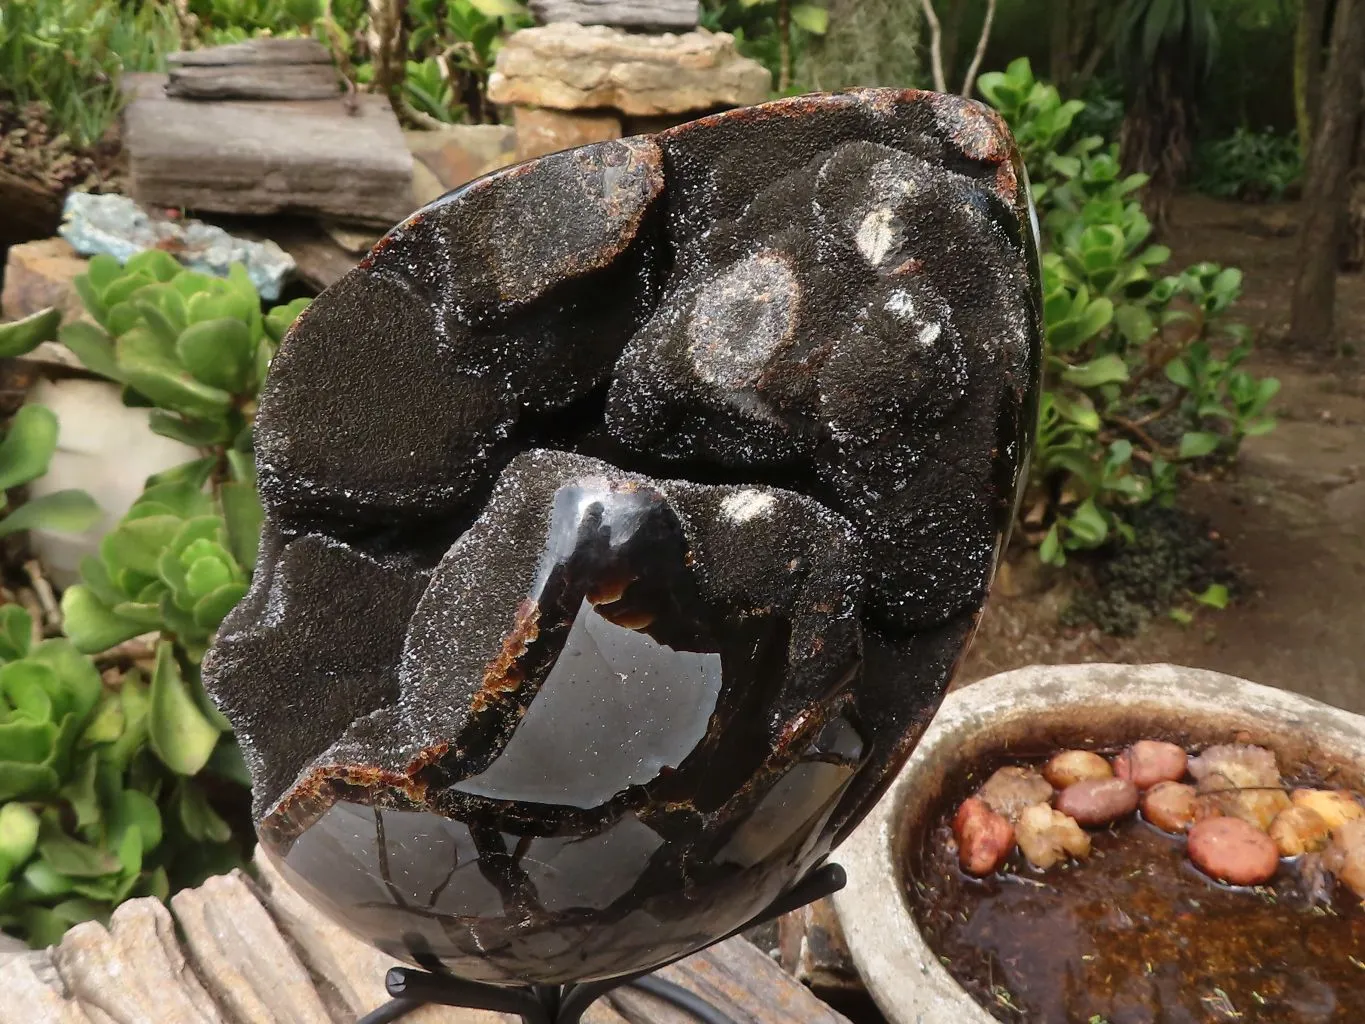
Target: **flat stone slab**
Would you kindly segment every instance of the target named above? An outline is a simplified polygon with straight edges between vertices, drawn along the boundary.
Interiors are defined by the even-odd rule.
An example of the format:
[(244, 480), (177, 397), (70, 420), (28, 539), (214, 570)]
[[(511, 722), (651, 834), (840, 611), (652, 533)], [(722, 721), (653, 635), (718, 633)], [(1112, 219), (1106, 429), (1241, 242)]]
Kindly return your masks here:
[(197, 50), (174, 53), (168, 56), (169, 81), (165, 92), (171, 96), (199, 99), (231, 99), (300, 100), (333, 98), (342, 91), (341, 80), (333, 65), (329, 50), (315, 39), (286, 39), (265, 38)]
[(530, 10), (543, 23), (570, 22), (587, 25), (596, 24), (616, 26), (637, 29), (686, 31), (697, 27), (699, 16), (699, 3), (695, 0), (530, 0)]
[[(350, 1024), (387, 1000), (383, 977), (393, 961), (328, 920), (297, 894), (262, 857), (257, 859), (255, 879), (241, 872), (209, 878), (200, 888), (178, 892), (168, 906), (152, 898), (133, 899), (116, 909), (107, 927), (91, 921), (70, 929), (59, 946), (27, 953), (0, 947), (0, 1024), (247, 1024)], [(733, 939), (660, 972), (663, 976), (704, 998), (733, 1020), (757, 1024), (849, 1024), (745, 940)], [(692, 1019), (644, 994), (624, 989), (592, 1005), (583, 1024), (679, 1024)], [(430, 1005), (403, 1017), (404, 1024), (514, 1024), (511, 1015)]]
[(143, 203), (231, 214), (312, 213), (383, 225), (393, 224), (412, 210), (412, 159), (389, 104), (380, 96), (361, 96), (353, 114), (342, 99), (298, 101), (200, 101), (166, 96), (164, 74), (127, 75), (131, 100), (124, 113), (123, 141), (129, 160), (128, 191)]
[(489, 85), (489, 98), (496, 103), (570, 110), (610, 108), (636, 116), (682, 113), (756, 104), (768, 98), (772, 85), (770, 74), (760, 63), (738, 55), (732, 35), (699, 29), (682, 34), (645, 35), (601, 25), (558, 23), (516, 32), (501, 49)]

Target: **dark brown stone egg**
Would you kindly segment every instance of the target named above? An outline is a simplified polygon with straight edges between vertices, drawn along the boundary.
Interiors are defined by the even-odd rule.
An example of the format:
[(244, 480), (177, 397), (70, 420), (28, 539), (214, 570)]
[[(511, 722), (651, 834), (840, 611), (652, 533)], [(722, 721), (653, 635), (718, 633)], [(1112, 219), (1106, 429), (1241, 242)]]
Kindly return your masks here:
[(1037, 258), (1018, 156), (1003, 124), (981, 105), (930, 93), (870, 90), (789, 100), (707, 118), (663, 133), (562, 152), (482, 178), (415, 213), (302, 316), (275, 356), (256, 426), (257, 465), (268, 515), (256, 579), (205, 663), (206, 686), (234, 725), (252, 774), (260, 841), (298, 889), (354, 932), (397, 958), (483, 981), (545, 984), (611, 977), (661, 964), (728, 934), (818, 864), (868, 809), (934, 713), (975, 623), (1010, 521), (1034, 421), (1040, 350)]

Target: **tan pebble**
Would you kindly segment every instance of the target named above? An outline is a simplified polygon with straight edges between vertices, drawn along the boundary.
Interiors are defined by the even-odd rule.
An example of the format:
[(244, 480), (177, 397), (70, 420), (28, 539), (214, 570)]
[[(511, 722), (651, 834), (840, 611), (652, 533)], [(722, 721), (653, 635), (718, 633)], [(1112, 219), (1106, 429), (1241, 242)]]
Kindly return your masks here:
[(977, 798), (970, 798), (961, 805), (954, 819), (953, 830), (959, 846), (959, 861), (963, 870), (977, 877), (983, 877), (996, 872), (1008, 856), (1014, 845), (1014, 831), (1007, 819), (995, 812), (983, 801)]
[(1183, 783), (1168, 781), (1153, 786), (1143, 797), (1141, 804), (1144, 817), (1155, 826), (1169, 833), (1178, 834), (1187, 831), (1197, 819), (1198, 796), (1194, 788)]
[(1331, 841), (1322, 854), (1322, 866), (1334, 875), (1358, 897), (1365, 901), (1365, 819), (1355, 818), (1345, 822), (1333, 832)]
[(1046, 805), (1029, 806), (1022, 812), (1016, 831), (1016, 840), (1025, 857), (1036, 867), (1046, 870), (1070, 856), (1083, 859), (1089, 855), (1091, 848), (1091, 838), (1074, 819)]
[(1352, 793), (1342, 790), (1296, 789), (1291, 794), (1292, 802), (1297, 806), (1311, 808), (1325, 821), (1329, 830), (1335, 830), (1348, 821), (1365, 817), (1365, 807), (1357, 801)]
[(1202, 799), (1220, 815), (1238, 818), (1266, 833), (1277, 815), (1291, 806), (1289, 796), (1281, 790), (1270, 788), (1238, 789), (1220, 774), (1207, 775), (1197, 786)]
[(1282, 810), (1274, 819), (1268, 832), (1282, 857), (1292, 857), (1321, 850), (1326, 846), (1330, 835), (1330, 830), (1326, 822), (1318, 812), (1308, 806), (1296, 805)]
[(1054, 755), (1044, 766), (1042, 774), (1049, 783), (1057, 789), (1063, 789), (1077, 782), (1111, 777), (1114, 773), (1108, 762), (1098, 754), (1082, 750), (1067, 750)]
[(975, 794), (995, 812), (1002, 815), (1012, 823), (1017, 821), (1019, 816), (1026, 807), (1036, 804), (1049, 802), (1053, 794), (1053, 788), (1040, 773), (1032, 769), (1016, 766), (1007, 766), (996, 771)]
[(1224, 744), (1206, 748), (1199, 756), (1188, 759), (1188, 771), (1201, 783), (1210, 775), (1217, 774), (1222, 776), (1236, 788), (1278, 788), (1282, 786), (1277, 764), (1273, 753), (1264, 747), (1241, 744)]
[(1215, 817), (1196, 823), (1190, 830), (1188, 837), (1188, 855), (1195, 865), (1211, 877), (1236, 885), (1258, 885), (1269, 881), (1278, 869), (1279, 855), (1276, 845), (1265, 833), (1237, 817)]
[(1145, 790), (1163, 782), (1176, 782), (1181, 780), (1186, 772), (1188, 758), (1186, 752), (1176, 744), (1162, 741), (1140, 740), (1133, 744), (1114, 759), (1114, 774), (1120, 778), (1129, 780), (1141, 790)]
[(1114, 778), (1078, 782), (1062, 791), (1056, 800), (1056, 808), (1083, 825), (1092, 826), (1106, 825), (1133, 812), (1138, 805), (1138, 790), (1131, 781)]

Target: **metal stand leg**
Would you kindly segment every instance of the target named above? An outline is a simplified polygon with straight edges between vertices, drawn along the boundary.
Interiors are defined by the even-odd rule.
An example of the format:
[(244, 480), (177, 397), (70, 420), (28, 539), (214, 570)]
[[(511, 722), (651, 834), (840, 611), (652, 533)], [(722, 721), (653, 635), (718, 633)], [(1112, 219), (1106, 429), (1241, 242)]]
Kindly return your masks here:
[[(592, 1002), (617, 988), (632, 986), (685, 1010), (703, 1024), (735, 1024), (725, 1014), (686, 989), (671, 982), (650, 976), (653, 970), (602, 981), (560, 986), (509, 987), (465, 981), (448, 974), (395, 966), (386, 975), (386, 988), (392, 1000), (360, 1019), (356, 1024), (389, 1024), (423, 1005), (434, 1004), (489, 1010), (520, 1015), (525, 1024), (578, 1024)], [(843, 888), (847, 876), (838, 864), (828, 864), (816, 869), (744, 925), (716, 941), (724, 941), (745, 930), (771, 920)]]

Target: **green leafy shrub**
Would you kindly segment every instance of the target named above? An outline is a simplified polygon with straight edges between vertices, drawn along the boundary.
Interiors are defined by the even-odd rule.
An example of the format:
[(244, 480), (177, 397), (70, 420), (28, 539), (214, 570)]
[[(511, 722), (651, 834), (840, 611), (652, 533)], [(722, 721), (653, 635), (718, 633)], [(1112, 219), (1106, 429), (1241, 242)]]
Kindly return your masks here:
[(1095, 136), (1073, 137), (1074, 123), (1085, 107), (1080, 100), (1063, 102), (1056, 89), (1035, 79), (1027, 60), (1018, 60), (1005, 71), (981, 76), (980, 91), (1011, 124), (1029, 170), (1040, 216), (1046, 345), (1045, 384), (1022, 533), (1038, 544), (1044, 561), (1062, 565), (1067, 553), (1134, 539), (1134, 511), (1148, 503), (1171, 504), (1187, 462), (1233, 456), (1244, 437), (1274, 429), (1267, 407), (1279, 387), (1276, 380), (1258, 380), (1238, 367), (1250, 353), (1250, 332), (1228, 315), (1241, 290), (1242, 272), (1204, 262), (1175, 275), (1155, 276), (1171, 255), (1166, 247), (1149, 243), (1152, 227), (1135, 196), (1147, 177), (1121, 173), (1116, 147)]
[[(762, 63), (770, 72), (773, 81), (781, 89), (784, 43), (778, 20), (777, 4), (772, 0), (702, 0), (700, 25), (713, 31), (724, 31), (733, 34), (740, 53)], [(795, 2), (790, 5), (788, 32), (785, 42), (790, 70), (800, 66), (810, 41), (827, 35), (830, 27), (830, 12), (824, 4)], [(806, 92), (807, 85), (794, 83), (786, 91), (792, 93)]]
[(158, 69), (166, 52), (178, 48), (179, 36), (171, 6), (149, 1), (131, 3), (114, 0), (6, 0), (0, 6), (0, 90), (18, 105), (42, 104), (53, 127), (67, 136), (73, 146), (81, 149), (97, 143), (116, 118), (124, 100), (119, 83), (123, 71)]
[(1199, 145), (1195, 157), (1195, 185), (1201, 191), (1214, 196), (1256, 202), (1282, 199), (1289, 189), (1299, 184), (1303, 174), (1303, 162), (1297, 139), (1271, 131), (1257, 132), (1239, 127), (1231, 136)]
[(403, 94), (415, 109), (443, 122), (468, 120), (474, 123), (497, 122), (496, 112), (487, 99), (487, 84), (499, 49), (508, 34), (534, 23), (521, 0), (413, 0), (405, 12), (412, 28), (407, 41), (412, 60), (407, 60)]
[[(226, 281), (187, 271), (165, 252), (136, 255), (123, 267), (109, 257), (95, 257), (75, 285), (93, 321), (65, 324), (58, 335), (92, 370), (123, 385), (126, 403), (150, 407), (152, 429), (198, 448), (199, 457), (150, 479), (136, 503), (81, 566), (81, 581), (61, 596), (66, 637), (34, 642), (33, 625), (19, 606), (0, 606), (0, 925), (39, 945), (51, 943), (76, 921), (104, 918), (123, 899), (140, 894), (162, 896), (240, 863), (246, 854), (248, 778), (228, 723), (204, 695), (198, 665), (221, 620), (246, 591), (256, 559), (262, 515), (251, 456), (251, 430), (258, 389), (279, 341), (305, 304), (302, 300), (264, 312), (243, 268), (234, 265)], [(106, 684), (91, 657), (145, 633), (157, 635), (149, 679), (135, 669)], [(30, 340), (52, 324), (0, 327), (0, 351), (15, 335)]]

